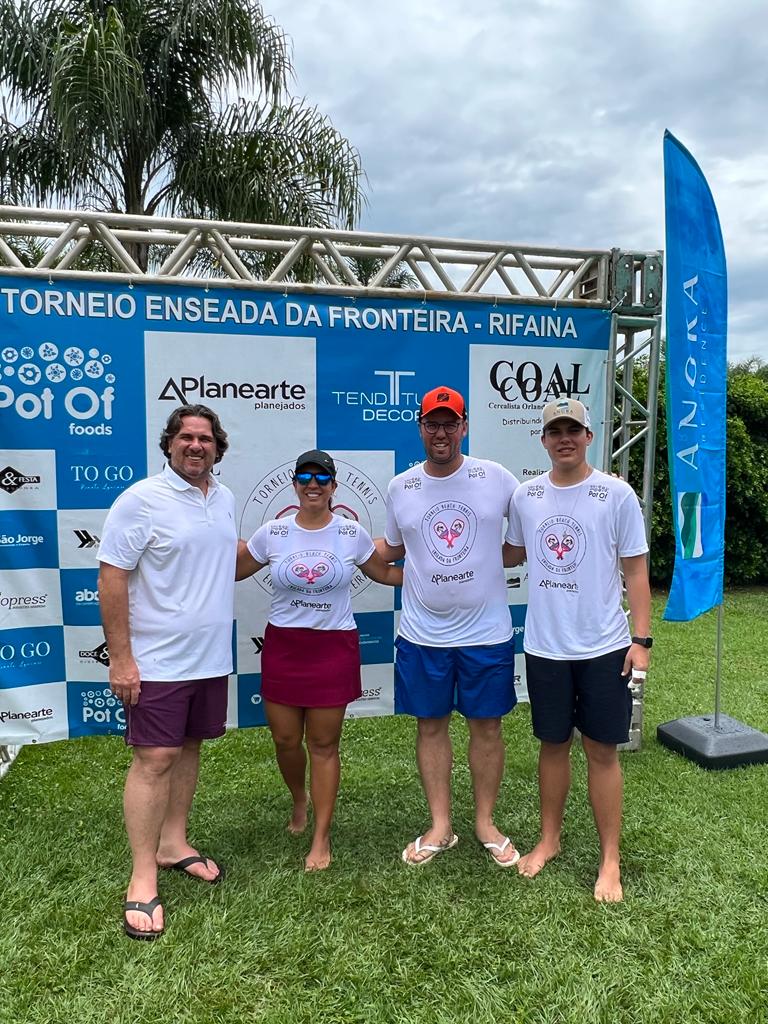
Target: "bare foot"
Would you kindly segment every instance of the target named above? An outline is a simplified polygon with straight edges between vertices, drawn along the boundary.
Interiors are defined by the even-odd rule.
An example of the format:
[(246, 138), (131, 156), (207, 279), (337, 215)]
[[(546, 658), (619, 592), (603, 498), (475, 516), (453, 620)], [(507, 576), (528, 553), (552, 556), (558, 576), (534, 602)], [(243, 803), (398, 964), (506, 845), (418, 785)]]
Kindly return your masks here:
[(287, 831), (292, 835), (301, 835), (306, 829), (308, 813), (307, 808), (307, 800), (306, 793), (303, 802), (294, 803), (292, 815), (287, 825)]
[(623, 890), (620, 877), (620, 865), (614, 862), (601, 866), (594, 889), (594, 898), (600, 902), (621, 902), (623, 898)]
[(534, 878), (548, 862), (558, 856), (560, 852), (560, 845), (541, 841), (526, 855), (521, 857), (517, 865), (519, 874), (528, 878)]
[(478, 839), (484, 846), (497, 865), (501, 867), (511, 867), (519, 861), (520, 854), (510, 839), (493, 826), (482, 831), (478, 829), (476, 835)]
[(305, 860), (305, 872), (324, 870), (330, 866), (332, 860), (329, 837), (322, 840), (315, 838)]
[[(162, 905), (158, 905), (154, 910), (151, 917), (142, 911), (132, 910), (125, 911), (125, 920), (129, 926), (140, 931), (153, 932), (162, 932), (164, 928), (164, 913)], [(150, 903), (157, 895), (157, 882), (148, 884), (130, 883), (126, 895), (126, 901), (137, 901), (143, 903)]]
[(168, 850), (158, 851), (157, 858), (158, 866), (165, 869), (172, 868), (181, 861), (191, 857), (201, 857), (200, 861), (194, 862), (180, 869), (190, 876), (209, 883), (215, 882), (221, 875), (220, 869), (214, 860), (201, 855), (188, 844), (170, 853)]
[(416, 865), (427, 862), (437, 856), (434, 847), (438, 847), (440, 852), (452, 848), (458, 841), (449, 825), (447, 832), (440, 831), (433, 828), (429, 830), (420, 837), (418, 851), (416, 847), (416, 840), (408, 844), (402, 854), (402, 859), (406, 864)]

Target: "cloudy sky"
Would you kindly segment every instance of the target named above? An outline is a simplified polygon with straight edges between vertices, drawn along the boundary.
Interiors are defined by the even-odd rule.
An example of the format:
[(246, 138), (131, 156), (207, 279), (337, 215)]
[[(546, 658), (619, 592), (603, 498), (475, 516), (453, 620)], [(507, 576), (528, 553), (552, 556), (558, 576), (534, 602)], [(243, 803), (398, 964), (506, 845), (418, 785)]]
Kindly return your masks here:
[(561, 0), (318, 0), (264, 0), (264, 7), (293, 39), (294, 93), (317, 105), (359, 150), (368, 178), (368, 205), (359, 227), (368, 230), (558, 246), (653, 250), (664, 247), (662, 138), (666, 127), (688, 147), (706, 175), (718, 207), (728, 256), (730, 303), (729, 359), (758, 355), (768, 362), (768, 8), (763, 0)]

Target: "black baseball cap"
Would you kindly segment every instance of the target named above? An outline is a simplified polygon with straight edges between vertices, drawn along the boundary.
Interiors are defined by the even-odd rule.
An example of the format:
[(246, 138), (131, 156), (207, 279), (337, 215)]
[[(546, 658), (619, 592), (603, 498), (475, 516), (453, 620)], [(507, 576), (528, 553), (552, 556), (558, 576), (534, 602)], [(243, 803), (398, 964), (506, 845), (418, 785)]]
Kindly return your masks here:
[(321, 467), (326, 470), (335, 478), (336, 474), (336, 467), (333, 459), (327, 452), (320, 450), (310, 450), (300, 455), (297, 459), (294, 472), (298, 473), (304, 466), (313, 464)]

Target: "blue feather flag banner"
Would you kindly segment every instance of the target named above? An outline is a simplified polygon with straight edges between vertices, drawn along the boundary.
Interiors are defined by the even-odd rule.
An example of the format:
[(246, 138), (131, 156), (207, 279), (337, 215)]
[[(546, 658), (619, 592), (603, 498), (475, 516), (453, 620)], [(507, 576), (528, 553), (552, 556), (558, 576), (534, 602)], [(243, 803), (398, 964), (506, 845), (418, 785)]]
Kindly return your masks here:
[(725, 254), (717, 209), (706, 179), (689, 151), (667, 130), (664, 137), (666, 244), (666, 400), (670, 486), (676, 545), (673, 578), (664, 618), (673, 621), (688, 621), (722, 603), (724, 563), (727, 343), (727, 279)]

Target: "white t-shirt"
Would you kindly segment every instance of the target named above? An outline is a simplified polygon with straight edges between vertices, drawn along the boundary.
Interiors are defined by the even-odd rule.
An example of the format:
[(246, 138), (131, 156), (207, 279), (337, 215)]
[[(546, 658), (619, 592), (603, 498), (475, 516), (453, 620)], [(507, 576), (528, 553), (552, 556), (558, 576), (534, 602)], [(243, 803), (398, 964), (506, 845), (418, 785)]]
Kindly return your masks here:
[(106, 516), (98, 556), (100, 561), (131, 571), (128, 581), (131, 649), (142, 679), (157, 681), (183, 681), (227, 675), (232, 672), (232, 640), (235, 566), (237, 546), (234, 496), (230, 490), (210, 476), (207, 496), (199, 488), (186, 482), (166, 464), (163, 472), (136, 483), (119, 496)]
[(375, 550), (371, 537), (360, 524), (334, 514), (330, 523), (321, 529), (309, 530), (297, 525), (295, 515), (269, 521), (261, 526), (247, 542), (248, 549), (257, 562), (270, 566), (273, 595), (269, 619), (274, 626), (311, 628), (322, 630), (351, 630), (356, 628), (351, 608), (350, 583), (357, 567), (367, 561)]
[(506, 539), (511, 545), (525, 545), (529, 576), (529, 593), (523, 645), (526, 652), (555, 660), (577, 660), (600, 656), (630, 645), (631, 638), (623, 606), (618, 559), (646, 553), (648, 548), (640, 505), (634, 491), (626, 482), (593, 469), (585, 481), (566, 487), (555, 487), (547, 473), (520, 485), (514, 495)]
[(509, 471), (497, 463), (465, 456), (459, 469), (448, 477), (434, 477), (425, 472), (423, 464), (396, 476), (388, 486), (386, 540), (393, 546), (405, 544), (406, 554), (399, 634), (413, 643), (435, 647), (471, 646), (501, 643), (513, 636), (501, 551), (503, 520), (508, 516), (511, 499), (518, 482)]

